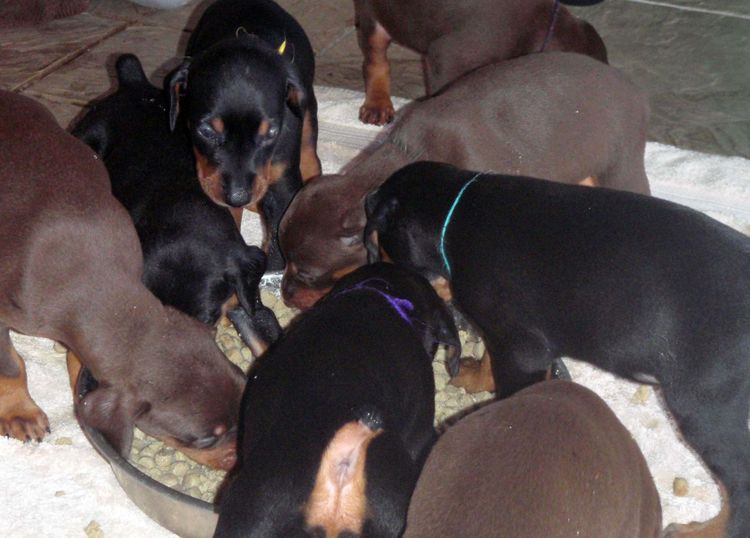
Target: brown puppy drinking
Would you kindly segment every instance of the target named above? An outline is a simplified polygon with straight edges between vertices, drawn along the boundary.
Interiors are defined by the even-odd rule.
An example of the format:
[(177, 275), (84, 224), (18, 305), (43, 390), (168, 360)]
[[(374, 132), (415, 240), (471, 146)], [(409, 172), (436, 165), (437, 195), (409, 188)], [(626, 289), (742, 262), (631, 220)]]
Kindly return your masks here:
[(557, 182), (591, 184), (645, 194), (650, 192), (643, 162), (649, 108), (646, 96), (617, 70), (583, 55), (567, 53), (550, 53), (522, 57), (482, 68), (458, 80), (434, 97), (414, 102), (402, 110), (388, 137), (367, 159), (350, 169), (345, 175), (324, 176), (307, 183), (291, 203), (280, 224), (280, 244), (287, 263), (281, 290), (286, 303), (302, 308), (308, 307), (327, 291), (338, 278), (367, 261), (361, 238), (365, 223), (364, 198), (398, 168), (423, 158), (475, 169), (548, 178)]
[(643, 456), (629, 433), (600, 397), (585, 387), (567, 381), (549, 381), (534, 385), (505, 400), (493, 403), (472, 413), (447, 430), (431, 450), (411, 500), (404, 538), (451, 538), (456, 536), (534, 538), (598, 537), (617, 538), (658, 538), (661, 534), (661, 508), (657, 491)]
[(450, 82), (483, 65), (528, 54), (546, 51), (570, 51), (589, 55), (603, 62), (607, 61), (606, 49), (600, 37), (590, 24), (573, 16), (567, 9), (554, 0), (462, 0), (401, 0), (397, 2), (382, 0), (354, 0), (355, 18), (359, 44), (364, 56), (363, 73), (365, 81), (366, 99), (360, 110), (360, 121), (381, 125), (393, 119), (394, 111), (390, 96), (390, 71), (386, 51), (392, 40), (422, 55), (427, 96), (434, 94)]
[(245, 376), (223, 356), (213, 340), (210, 328), (170, 307), (165, 307), (141, 284), (142, 258), (138, 237), (126, 210), (113, 198), (105, 168), (90, 148), (61, 129), (49, 112), (33, 100), (10, 92), (0, 92), (0, 146), (3, 150), (0, 187), (0, 329), (0, 433), (22, 440), (41, 439), (48, 428), (48, 418), (29, 396), (23, 361), (11, 344), (8, 329), (61, 341), (97, 379), (98, 387), (77, 404), (77, 412), (84, 421), (100, 431), (121, 454), (129, 453), (134, 426), (187, 452), (192, 458), (215, 467), (230, 468), (235, 462), (235, 433)]

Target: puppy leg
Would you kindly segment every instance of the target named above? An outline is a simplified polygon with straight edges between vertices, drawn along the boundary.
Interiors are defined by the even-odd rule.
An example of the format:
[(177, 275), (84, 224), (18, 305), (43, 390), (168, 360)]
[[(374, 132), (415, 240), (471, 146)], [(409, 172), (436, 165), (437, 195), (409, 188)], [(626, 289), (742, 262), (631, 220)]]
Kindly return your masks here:
[(38, 407), (29, 394), (25, 366), (22, 359), (11, 343), (8, 327), (0, 323), (0, 435), (9, 436), (22, 441), (36, 440), (40, 442), (49, 429), (49, 422), (45, 413)]
[(368, 124), (382, 125), (393, 120), (394, 110), (390, 95), (390, 68), (386, 53), (388, 47), (391, 41), (391, 37), (383, 27), (375, 20), (368, 7), (369, 2), (362, 0), (355, 0), (355, 24), (357, 28), (358, 41), (364, 57), (363, 68), (363, 74), (365, 82), (366, 97), (365, 102), (360, 109), (359, 117), (362, 122)]
[(553, 354), (543, 335), (519, 328), (509, 328), (507, 335), (499, 338), (495, 336), (489, 337), (485, 336), (485, 344), (491, 360), (491, 366), (496, 388), (496, 394), (498, 398), (505, 398), (530, 385), (545, 379), (549, 369), (557, 357)]
[[(703, 524), (683, 526), (668, 535), (706, 538), (716, 536), (725, 536), (729, 538), (745, 538), (750, 536), (750, 432), (748, 428), (748, 379), (743, 379), (737, 383), (744, 385), (745, 390), (738, 386), (728, 387), (721, 385), (704, 388), (694, 382), (684, 381), (661, 385), (667, 405), (675, 417), (685, 440), (693, 447), (718, 480), (726, 489), (729, 501), (728, 527), (724, 510), (715, 518)], [(719, 374), (723, 376), (742, 376), (741, 371)], [(710, 373), (700, 372), (704, 379), (716, 376)]]
[(312, 111), (313, 107), (311, 107), (305, 113), (303, 121), (300, 156), (300, 170), (303, 182), (306, 182), (311, 179), (320, 175), (322, 171), (321, 164), (317, 154), (317, 136), (318, 130), (316, 112)]
[(424, 75), (427, 95), (433, 95), (446, 85), (481, 64), (477, 64), (476, 51), (466, 44), (473, 43), (474, 35), (466, 35), (465, 39), (458, 35), (449, 34), (430, 43), (424, 59)]
[(458, 374), (451, 379), (450, 383), (456, 386), (464, 388), (467, 393), (475, 393), (485, 391), (495, 391), (495, 380), (492, 373), (491, 359), (489, 354), (486, 350), (481, 360), (477, 365), (477, 361), (472, 359), (462, 359)]

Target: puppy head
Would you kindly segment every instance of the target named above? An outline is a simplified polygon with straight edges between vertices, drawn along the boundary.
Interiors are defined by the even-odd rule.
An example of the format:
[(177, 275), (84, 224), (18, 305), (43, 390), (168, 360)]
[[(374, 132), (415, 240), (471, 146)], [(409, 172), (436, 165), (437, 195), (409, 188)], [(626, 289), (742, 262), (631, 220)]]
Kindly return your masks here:
[(85, 423), (101, 432), (110, 443), (123, 457), (127, 457), (131, 447), (134, 426), (178, 449), (197, 461), (214, 467), (230, 469), (236, 461), (235, 441), (241, 396), (244, 388), (245, 378), (239, 369), (228, 361), (215, 344), (210, 330), (207, 326), (171, 308), (165, 308), (166, 316), (164, 332), (155, 339), (149, 338), (149, 348), (137, 348), (130, 364), (116, 366), (114, 371), (98, 369), (92, 372), (99, 384), (76, 403), (76, 412)]
[(364, 203), (364, 193), (353, 188), (351, 179), (344, 176), (323, 176), (308, 182), (296, 195), (283, 217), (279, 228), (279, 242), (287, 263), (281, 287), (282, 296), (286, 304), (302, 309), (310, 307), (333, 286), (335, 282), (367, 261), (363, 241), (363, 234), (365, 222)]
[(296, 67), (258, 37), (248, 35), (218, 43), (192, 60), (187, 60), (169, 77), (168, 90), (170, 98), (170, 125), (174, 128), (180, 115), (184, 116), (193, 142), (198, 174), (203, 189), (217, 204), (238, 207), (249, 205), (256, 207), (270, 186), (283, 176), (290, 160), (298, 159), (300, 131), (307, 97)]
[(441, 230), (452, 204), (465, 181), (474, 174), (445, 164), (424, 161), (408, 165), (395, 172), (379, 189), (367, 196), (365, 204), (367, 219), (364, 235), (365, 247), (368, 253), (368, 262), (380, 261), (384, 254), (395, 263), (405, 266), (434, 281), (437, 277), (449, 278), (440, 253)]
[(460, 356), (461, 345), (453, 317), (446, 304), (437, 294), (429, 281), (417, 273), (403, 267), (387, 263), (374, 263), (360, 268), (342, 278), (330, 292), (331, 297), (345, 290), (360, 287), (372, 288), (395, 298), (408, 301), (411, 307), (406, 314), (412, 326), (419, 335), (426, 353), (432, 358), (440, 345), (447, 345), (449, 359), (454, 356)]

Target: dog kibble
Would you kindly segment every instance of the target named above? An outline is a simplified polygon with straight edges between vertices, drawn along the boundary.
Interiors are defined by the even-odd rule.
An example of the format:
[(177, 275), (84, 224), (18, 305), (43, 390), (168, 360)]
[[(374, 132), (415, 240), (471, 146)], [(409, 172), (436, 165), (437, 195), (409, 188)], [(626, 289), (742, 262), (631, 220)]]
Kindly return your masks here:
[(85, 532), (88, 538), (104, 538), (104, 533), (99, 524), (99, 523), (94, 520), (91, 520), (88, 525), (84, 528), (84, 532)]
[[(129, 459), (139, 469), (147, 475), (171, 488), (207, 502), (213, 502), (214, 497), (226, 474), (223, 470), (214, 470), (194, 462), (181, 453), (148, 436), (136, 429)], [(435, 423), (438, 429), (442, 429), (476, 407), (478, 403), (491, 398), (490, 392), (470, 395), (460, 388), (449, 384), (450, 378), (445, 365), (445, 352), (442, 348), (436, 355), (433, 365), (436, 388), (436, 412)], [(216, 340), (223, 353), (246, 373), (254, 360), (251, 352), (243, 343), (232, 326), (219, 323)], [(262, 288), (261, 295), (263, 303), (275, 312), (282, 327), (286, 326), (298, 312), (289, 308), (271, 291)], [(484, 345), (478, 335), (462, 330), (459, 333), (464, 355), (480, 359), (484, 351)]]
[(72, 439), (69, 437), (60, 437), (55, 440), (54, 444), (57, 445), (72, 445), (73, 443)]
[(639, 385), (634, 394), (631, 400), (635, 403), (645, 404), (650, 397), (651, 393), (651, 388), (646, 385)]
[(673, 482), (673, 491), (674, 495), (680, 497), (686, 497), (689, 493), (689, 486), (688, 481), (684, 478), (680, 477), (676, 477)]

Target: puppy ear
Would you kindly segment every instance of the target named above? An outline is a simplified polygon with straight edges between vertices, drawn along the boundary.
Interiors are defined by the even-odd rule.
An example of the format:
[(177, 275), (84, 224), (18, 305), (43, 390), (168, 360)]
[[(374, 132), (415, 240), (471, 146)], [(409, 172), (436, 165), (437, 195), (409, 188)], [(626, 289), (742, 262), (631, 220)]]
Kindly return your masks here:
[(307, 105), (307, 95), (298, 72), (294, 66), (290, 66), (287, 79), (287, 97), (286, 99), (287, 105), (293, 113), (298, 119), (302, 120), (304, 115), (304, 111)]
[(99, 157), (104, 157), (109, 148), (109, 139), (107, 127), (104, 123), (99, 123), (91, 121), (87, 121), (89, 117), (85, 117), (84, 120), (73, 129), (72, 134), (90, 147)]
[(365, 205), (367, 217), (367, 223), (365, 227), (364, 238), (365, 244), (368, 254), (368, 263), (373, 263), (381, 259), (379, 244), (380, 236), (389, 229), (392, 218), (398, 206), (398, 200), (395, 198), (389, 198), (385, 200), (380, 200), (379, 191), (375, 191), (367, 197)]
[(188, 75), (191, 59), (187, 59), (169, 76), (167, 91), (169, 98), (169, 112), (170, 130), (174, 131), (179, 111), (179, 105), (180, 97), (187, 88)]
[(132, 397), (124, 396), (122, 392), (110, 387), (100, 386), (86, 395), (76, 403), (75, 409), (79, 419), (89, 426), (99, 431), (116, 451), (125, 458), (130, 453), (133, 437), (133, 430), (136, 418), (148, 410), (150, 406), (145, 402), (139, 403)]

